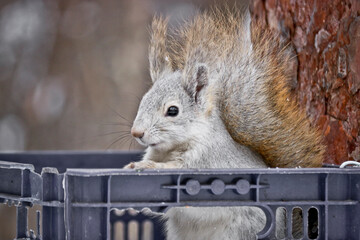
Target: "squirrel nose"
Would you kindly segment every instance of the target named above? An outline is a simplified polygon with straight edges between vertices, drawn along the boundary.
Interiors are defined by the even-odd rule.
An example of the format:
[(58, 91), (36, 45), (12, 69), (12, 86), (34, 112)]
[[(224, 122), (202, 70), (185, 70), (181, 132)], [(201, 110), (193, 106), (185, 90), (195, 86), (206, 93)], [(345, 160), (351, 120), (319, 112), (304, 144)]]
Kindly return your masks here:
[(136, 129), (132, 128), (131, 131), (131, 133), (133, 137), (141, 139), (144, 135), (144, 131), (140, 131)]

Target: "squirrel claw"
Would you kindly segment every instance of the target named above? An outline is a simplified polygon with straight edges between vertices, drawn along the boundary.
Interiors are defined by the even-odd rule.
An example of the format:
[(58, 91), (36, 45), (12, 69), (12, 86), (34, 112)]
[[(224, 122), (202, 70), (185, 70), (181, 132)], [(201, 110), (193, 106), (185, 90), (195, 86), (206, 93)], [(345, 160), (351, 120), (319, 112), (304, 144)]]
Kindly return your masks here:
[(135, 168), (135, 164), (136, 163), (132, 162), (128, 164), (123, 167), (125, 169), (134, 169)]
[(156, 168), (156, 164), (154, 162), (148, 161), (141, 161), (139, 162), (132, 162), (128, 164), (125, 167), (124, 165), (124, 169), (132, 169), (136, 170), (151, 169)]

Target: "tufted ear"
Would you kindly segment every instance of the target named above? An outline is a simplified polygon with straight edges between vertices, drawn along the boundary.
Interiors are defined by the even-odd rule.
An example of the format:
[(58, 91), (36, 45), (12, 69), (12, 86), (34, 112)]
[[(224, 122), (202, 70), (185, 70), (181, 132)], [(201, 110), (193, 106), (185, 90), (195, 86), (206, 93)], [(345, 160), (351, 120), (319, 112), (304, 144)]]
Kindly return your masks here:
[(203, 90), (203, 88), (207, 86), (208, 84), (208, 69), (206, 65), (204, 64), (198, 64), (188, 72), (189, 73), (184, 76), (183, 82), (183, 86), (185, 90), (192, 99), (197, 103), (201, 102), (202, 101), (201, 97)]
[(251, 15), (248, 7), (243, 10), (244, 11), (243, 24), (243, 41), (245, 45), (249, 47), (249, 50), (252, 50), (253, 48), (253, 46), (251, 38)]
[(154, 82), (163, 74), (167, 72), (172, 72), (170, 57), (168, 53), (166, 44), (167, 24), (167, 20), (161, 17), (154, 17), (151, 28), (151, 34), (149, 50), (150, 76), (151, 75), (152, 82)]

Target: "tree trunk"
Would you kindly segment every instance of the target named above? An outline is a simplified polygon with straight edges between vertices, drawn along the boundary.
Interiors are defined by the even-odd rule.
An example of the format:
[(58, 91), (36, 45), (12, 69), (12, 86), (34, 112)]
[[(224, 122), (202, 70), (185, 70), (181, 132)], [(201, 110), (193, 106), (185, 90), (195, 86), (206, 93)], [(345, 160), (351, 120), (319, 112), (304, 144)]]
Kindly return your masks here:
[(343, 1), (337, 0), (297, 0), (270, 0), (266, 1), (257, 0), (251, 1), (250, 8), (254, 19), (281, 33), (284, 38), (291, 42), (297, 55), (297, 73), (294, 91), (300, 106), (304, 108), (312, 123), (321, 129), (327, 149), (324, 162), (338, 164), (348, 160), (360, 160), (360, 138), (359, 134), (360, 126), (360, 15), (360, 1), (352, 0)]

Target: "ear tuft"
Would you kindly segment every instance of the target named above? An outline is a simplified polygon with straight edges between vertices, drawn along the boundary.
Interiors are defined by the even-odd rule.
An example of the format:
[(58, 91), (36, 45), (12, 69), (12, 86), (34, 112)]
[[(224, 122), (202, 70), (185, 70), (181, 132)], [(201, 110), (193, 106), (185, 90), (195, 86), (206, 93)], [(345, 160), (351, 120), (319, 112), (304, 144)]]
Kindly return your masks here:
[(152, 33), (151, 31), (151, 36), (149, 50), (150, 76), (151, 75), (152, 82), (155, 82), (164, 72), (171, 71), (171, 63), (168, 51), (167, 50), (167, 24), (168, 20), (161, 17), (154, 17), (151, 27)]
[(250, 51), (253, 49), (253, 46), (251, 38), (251, 15), (248, 7), (243, 11), (245, 11), (244, 15), (243, 26), (243, 40), (245, 44), (249, 47)]

